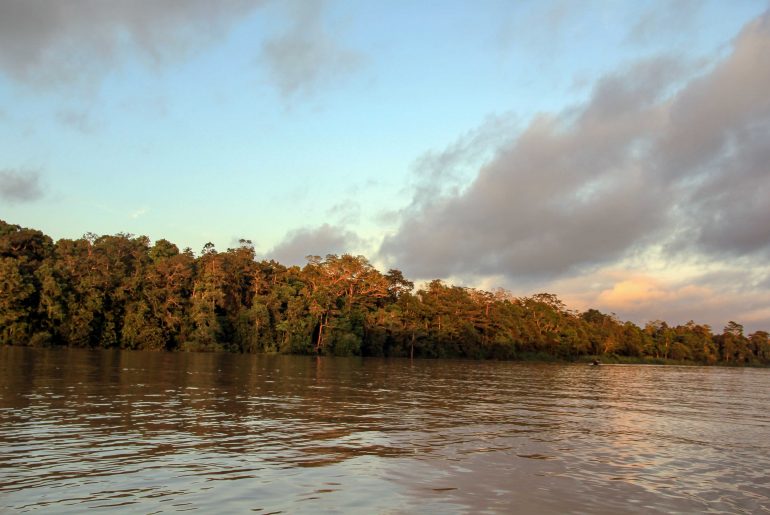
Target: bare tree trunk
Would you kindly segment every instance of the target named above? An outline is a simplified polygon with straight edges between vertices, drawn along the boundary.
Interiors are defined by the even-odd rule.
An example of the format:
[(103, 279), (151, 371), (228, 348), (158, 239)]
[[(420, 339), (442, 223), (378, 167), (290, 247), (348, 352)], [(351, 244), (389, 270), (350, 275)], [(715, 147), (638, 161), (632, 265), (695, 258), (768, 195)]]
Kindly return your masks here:
[(316, 352), (318, 352), (320, 348), (322, 340), (323, 323), (319, 323), (319, 333), (317, 339), (315, 348)]

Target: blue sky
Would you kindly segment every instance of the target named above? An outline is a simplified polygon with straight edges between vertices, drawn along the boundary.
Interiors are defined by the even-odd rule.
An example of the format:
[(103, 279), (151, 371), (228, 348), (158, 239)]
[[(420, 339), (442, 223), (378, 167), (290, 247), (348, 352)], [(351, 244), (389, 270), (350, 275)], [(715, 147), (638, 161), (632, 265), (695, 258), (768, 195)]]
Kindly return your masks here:
[(222, 250), (250, 238), (260, 255), (300, 265), (305, 254), (361, 252), (382, 268), (395, 266), (414, 279), (445, 278), (464, 285), (507, 288), (518, 294), (552, 290), (576, 308), (597, 307), (638, 322), (661, 318), (677, 323), (693, 318), (720, 327), (732, 318), (754, 327), (770, 328), (769, 218), (767, 153), (770, 97), (768, 3), (761, 1), (346, 2), (276, 1), (45, 2), (11, 0), (0, 4), (0, 219), (40, 229), (55, 238), (124, 232), (168, 239), (197, 251), (209, 240)]

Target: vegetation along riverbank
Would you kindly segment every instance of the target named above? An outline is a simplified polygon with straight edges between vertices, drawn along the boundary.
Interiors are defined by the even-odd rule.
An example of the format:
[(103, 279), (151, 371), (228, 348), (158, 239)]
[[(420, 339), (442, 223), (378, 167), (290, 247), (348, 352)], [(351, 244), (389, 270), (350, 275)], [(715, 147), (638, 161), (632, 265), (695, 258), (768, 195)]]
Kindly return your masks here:
[(492, 292), (455, 286), (436, 280), (418, 289), (396, 269), (380, 273), (362, 256), (342, 255), (310, 256), (305, 267), (286, 266), (271, 260), (257, 260), (251, 243), (243, 240), (239, 246), (220, 253), (210, 244), (197, 256), (161, 238), (152, 245), (147, 237), (121, 234), (113, 236), (86, 235), (79, 239), (54, 241), (41, 232), (0, 221), (0, 344), (163, 350), (419, 357), (432, 358), (524, 359), (583, 361), (596, 355), (615, 362), (770, 364), (770, 344), (766, 330), (746, 335), (740, 323), (730, 321), (720, 333), (694, 321), (673, 327), (662, 321), (652, 321), (641, 327), (593, 309), (580, 313), (569, 309), (554, 295), (546, 293), (520, 298), (502, 290)]

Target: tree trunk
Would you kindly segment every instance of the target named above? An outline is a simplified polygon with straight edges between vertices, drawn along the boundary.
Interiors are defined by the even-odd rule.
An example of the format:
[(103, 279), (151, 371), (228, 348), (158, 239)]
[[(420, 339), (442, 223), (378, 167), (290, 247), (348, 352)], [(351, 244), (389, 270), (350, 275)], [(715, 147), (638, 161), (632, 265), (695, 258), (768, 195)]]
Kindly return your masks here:
[(328, 319), (327, 315), (322, 315), (321, 319), (319, 323), (319, 332), (316, 344), (316, 352), (318, 353), (323, 344), (323, 329)]

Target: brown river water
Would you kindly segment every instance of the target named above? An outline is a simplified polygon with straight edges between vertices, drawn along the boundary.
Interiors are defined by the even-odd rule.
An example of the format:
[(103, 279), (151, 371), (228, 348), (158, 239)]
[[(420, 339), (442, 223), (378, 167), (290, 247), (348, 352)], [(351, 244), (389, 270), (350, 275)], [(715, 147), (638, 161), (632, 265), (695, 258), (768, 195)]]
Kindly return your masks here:
[(687, 512), (770, 513), (770, 369), (651, 366), (597, 366), (455, 361), (397, 360), (0, 348), (0, 513), (70, 513), (97, 512), (151, 513), (185, 511), (240, 513), (613, 513)]

